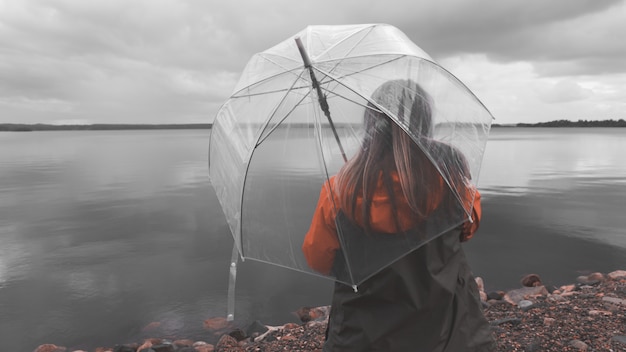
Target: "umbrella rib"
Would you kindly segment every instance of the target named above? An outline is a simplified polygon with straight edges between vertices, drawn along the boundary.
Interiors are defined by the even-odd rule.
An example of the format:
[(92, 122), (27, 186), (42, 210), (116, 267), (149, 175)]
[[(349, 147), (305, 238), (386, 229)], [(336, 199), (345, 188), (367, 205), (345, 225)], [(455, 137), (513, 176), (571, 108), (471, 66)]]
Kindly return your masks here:
[[(253, 86), (270, 80), (287, 73), (291, 73), (304, 68), (298, 67), (291, 70), (288, 70), (274, 74), (257, 81), (242, 88), (232, 94), (231, 97), (235, 97), (246, 96), (248, 95), (238, 95), (238, 93)], [(277, 90), (280, 91), (282, 90)], [(258, 93), (261, 94), (263, 93)]]
[[(251, 148), (250, 153), (247, 159), (248, 161), (245, 172), (244, 172), (243, 176), (241, 200), (240, 217), (240, 238), (242, 257), (244, 257), (243, 250), (244, 250), (243, 241), (243, 208), (247, 177), (248, 171), (249, 173), (250, 164), (249, 160), (251, 160), (253, 156), (254, 152), (259, 144), (257, 139), (257, 141), (254, 148)], [(278, 104), (277, 104), (272, 113), (264, 124), (263, 128), (260, 130), (259, 137), (260, 139), (272, 118), (281, 104), (286, 98), (287, 94), (286, 93)], [(298, 78), (301, 78), (304, 71), (298, 75)], [(293, 87), (298, 80), (297, 79), (292, 83)]]
[[(282, 123), (286, 118), (290, 116), (290, 115), (300, 103), (310, 95), (310, 89), (308, 93), (302, 96), (302, 99), (296, 103), (292, 109), (287, 113), (285, 115), (281, 120), (266, 133), (264, 137), (259, 139), (255, 145), (255, 147), (257, 147), (265, 141)], [(274, 111), (270, 117), (267, 122), (263, 129), (263, 133), (264, 132), (272, 117), (274, 116), (275, 112)], [(280, 104), (280, 102), (277, 106), (277, 108)]]
[[(328, 71), (323, 70), (318, 67), (314, 67), (316, 69), (326, 76), (331, 78), (332, 80), (337, 81), (340, 79), (365, 72), (371, 70), (380, 66), (385, 65), (403, 58), (408, 57), (408, 55), (399, 55), (401, 56), (396, 56), (386, 61), (377, 64), (358, 71), (355, 71), (350, 73), (335, 77), (331, 75), (332, 70)], [(352, 58), (366, 57), (368, 56), (362, 56), (356, 57), (350, 57)], [(418, 60), (423, 60), (422, 58), (418, 58)], [(319, 82), (322, 84), (327, 82)], [(346, 59), (342, 59), (342, 61)], [(338, 65), (334, 66), (337, 67)]]
[[(334, 48), (336, 47), (350, 38), (356, 34), (364, 31), (367, 30), (371, 32), (376, 25), (371, 25), (368, 27), (362, 28), (354, 32), (342, 39), (338, 41), (329, 47), (324, 50), (323, 52), (316, 56), (317, 57), (324, 55)], [(348, 52), (349, 53), (353, 51), (354, 49), (364, 38), (363, 38), (353, 46)], [(366, 33), (364, 37), (368, 35)]]
[[(365, 34), (362, 38), (353, 45), (343, 58), (339, 59), (335, 65), (329, 72), (333, 72), (335, 68), (337, 68), (344, 60), (348, 59), (348, 55), (363, 41), (368, 34)], [(325, 54), (333, 48), (347, 40), (350, 37), (346, 37), (325, 50)], [(364, 28), (352, 34), (351, 36), (364, 31), (367, 30), (370, 32), (373, 30), (374, 26), (369, 26), (371, 27)], [(360, 56), (356, 56), (354, 57), (359, 57)]]

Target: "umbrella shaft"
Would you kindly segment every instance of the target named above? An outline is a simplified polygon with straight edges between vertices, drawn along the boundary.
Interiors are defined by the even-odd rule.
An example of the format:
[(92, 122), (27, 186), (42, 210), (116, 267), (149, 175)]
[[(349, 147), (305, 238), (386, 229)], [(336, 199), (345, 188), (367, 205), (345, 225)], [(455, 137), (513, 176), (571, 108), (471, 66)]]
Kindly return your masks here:
[(327, 118), (343, 158), (345, 162), (347, 162), (347, 158), (334, 124), (331, 118), (329, 108), (326, 97), (322, 92), (321, 88), (313, 70), (311, 62), (309, 57), (299, 37), (296, 37), (295, 40), (299, 51), (303, 60), (305, 68), (309, 69), (309, 72), (313, 87), (315, 89), (318, 96), (318, 101), (322, 110)]

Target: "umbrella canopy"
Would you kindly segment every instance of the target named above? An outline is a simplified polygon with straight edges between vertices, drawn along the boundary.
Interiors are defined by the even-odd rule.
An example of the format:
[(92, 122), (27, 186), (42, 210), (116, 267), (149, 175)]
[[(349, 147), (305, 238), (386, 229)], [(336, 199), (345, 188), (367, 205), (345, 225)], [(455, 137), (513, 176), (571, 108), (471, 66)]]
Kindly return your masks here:
[[(466, 86), (443, 68), (395, 27), (381, 24), (337, 26), (311, 26), (266, 51), (254, 55), (245, 68), (233, 93), (218, 112), (212, 128), (209, 152), (209, 166), (211, 181), (226, 217), (241, 258), (248, 258), (356, 285), (423, 244), (470, 219), (476, 183), (492, 119), (491, 114)], [(383, 120), (400, 126), (440, 178), (439, 184), (455, 205), (446, 205), (447, 211), (433, 209), (400, 236), (371, 236), (355, 241), (338, 221), (338, 239), (342, 252), (335, 259), (343, 270), (324, 273), (314, 271), (308, 266), (301, 249), (323, 186), (334, 196), (335, 192), (327, 181), (366, 146), (374, 130), (388, 128)], [(386, 117), (372, 129), (365, 117), (372, 113)], [(412, 114), (416, 109), (428, 113), (429, 119), (416, 119)], [(333, 200), (334, 211), (338, 213), (339, 205)], [(326, 101), (328, 106), (326, 114), (322, 108)], [(306, 66), (302, 56), (310, 58)], [(302, 43), (300, 52), (296, 39)]]

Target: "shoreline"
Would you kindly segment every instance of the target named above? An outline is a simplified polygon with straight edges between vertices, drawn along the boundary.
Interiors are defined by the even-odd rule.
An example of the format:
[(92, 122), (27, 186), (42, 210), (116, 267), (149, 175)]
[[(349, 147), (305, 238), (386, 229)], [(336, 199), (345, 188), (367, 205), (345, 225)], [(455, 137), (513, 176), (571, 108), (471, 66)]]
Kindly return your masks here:
[[(485, 315), (491, 326), (499, 351), (626, 351), (626, 270), (618, 270), (605, 274), (598, 272), (576, 278), (575, 283), (558, 287), (544, 286), (538, 274), (530, 274), (521, 279), (520, 288), (504, 291), (485, 292), (483, 279), (476, 277)], [(222, 317), (209, 318), (203, 322), (208, 337), (220, 337), (215, 345), (200, 340), (153, 338), (130, 344), (120, 344), (113, 347), (98, 347), (92, 352), (184, 352), (315, 351), (322, 349), (330, 306), (304, 307), (295, 312), (302, 323), (288, 323), (281, 326), (269, 326), (257, 321), (249, 325), (244, 331)], [(46, 343), (36, 348), (33, 352), (89, 352)]]

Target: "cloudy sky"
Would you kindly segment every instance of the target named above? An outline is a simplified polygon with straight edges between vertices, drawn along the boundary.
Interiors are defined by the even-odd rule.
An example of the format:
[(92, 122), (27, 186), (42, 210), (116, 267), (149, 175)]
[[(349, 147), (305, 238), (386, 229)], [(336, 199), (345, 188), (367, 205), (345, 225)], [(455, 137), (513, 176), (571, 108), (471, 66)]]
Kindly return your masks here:
[(500, 123), (533, 122), (561, 119), (626, 119), (626, 0), (481, 0), (403, 1), (329, 0), (304, 1), (282, 0), (0, 0), (0, 123), (211, 123), (218, 108), (231, 93), (246, 63), (254, 53), (265, 50), (310, 25), (323, 24), (387, 23), (398, 27), (439, 63), (458, 77), (483, 101)]

